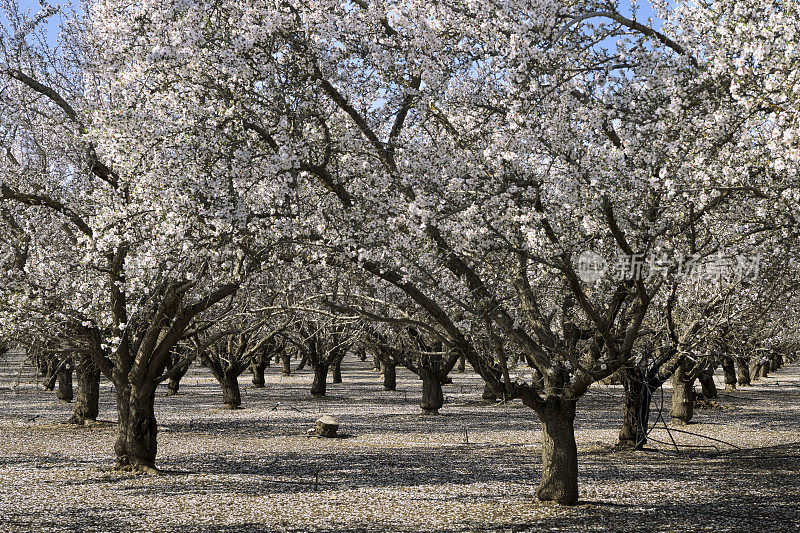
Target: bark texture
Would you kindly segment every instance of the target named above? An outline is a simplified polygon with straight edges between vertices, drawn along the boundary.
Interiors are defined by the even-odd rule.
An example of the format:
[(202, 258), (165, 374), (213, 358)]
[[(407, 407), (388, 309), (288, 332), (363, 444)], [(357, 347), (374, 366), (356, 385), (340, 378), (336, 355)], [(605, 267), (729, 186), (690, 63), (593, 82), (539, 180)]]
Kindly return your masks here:
[(689, 423), (693, 417), (694, 399), (694, 379), (688, 376), (684, 364), (678, 366), (672, 378), (673, 392), (672, 397), (671, 408), (669, 413), (672, 423), (679, 425), (684, 425)]
[(442, 381), (437, 373), (421, 367), (419, 374), (422, 381), (422, 396), (420, 404), (423, 414), (428, 414), (435, 415), (439, 414), (439, 410), (443, 405), (443, 401)]
[(698, 379), (701, 385), (701, 392), (706, 399), (714, 399), (718, 397), (718, 393), (716, 385), (713, 378), (714, 372), (714, 368), (712, 367), (700, 373)]
[(780, 369), (782, 365), (782, 357), (779, 353), (775, 352), (770, 355), (770, 372), (774, 372)]
[(72, 415), (68, 422), (73, 424), (82, 425), (89, 421), (96, 421), (99, 411), (99, 393), (100, 371), (93, 362), (90, 357), (82, 357), (76, 363), (75, 371), (77, 382), (77, 392)]
[(65, 403), (73, 402), (74, 396), (72, 369), (69, 363), (61, 366), (56, 373), (58, 384), (57, 396), (59, 400)]
[(332, 379), (332, 383), (337, 384), (342, 383), (341, 364), (342, 361), (341, 358), (337, 358), (331, 366)]
[(131, 470), (156, 473), (155, 460), (157, 452), (157, 425), (154, 413), (154, 385), (129, 385), (117, 391), (117, 407), (119, 418), (117, 439), (114, 447), (117, 458), (117, 469)]
[(651, 389), (641, 368), (637, 366), (625, 367), (622, 375), (624, 389), (623, 424), (619, 436), (619, 442), (621, 446), (637, 449), (642, 449), (647, 441), (647, 430), (649, 422)]
[[(177, 394), (180, 386), (180, 382), (187, 372), (190, 365), (190, 363), (186, 363), (179, 368), (173, 376), (171, 376), (168, 382), (168, 389), (166, 394), (169, 396)], [(180, 362), (179, 357), (174, 357), (169, 366), (171, 367), (174, 366)]]
[(329, 368), (326, 364), (318, 363), (314, 368), (314, 378), (311, 389), (311, 395), (314, 397), (322, 397), (326, 395), (327, 385), (327, 377)]
[(382, 368), (383, 382), (384, 389), (388, 391), (392, 391), (396, 390), (396, 364), (392, 361), (386, 361), (381, 363)]
[(566, 505), (575, 505), (578, 501), (578, 472), (577, 449), (574, 432), (574, 423), (576, 407), (576, 400), (549, 397), (542, 408), (537, 409), (542, 428), (542, 478), (536, 493), (537, 498), (542, 501), (551, 501)]
[(751, 383), (751, 378), (747, 359), (744, 357), (737, 357), (736, 360), (737, 375), (737, 379), (738, 385), (743, 386), (749, 386)]
[(735, 390), (737, 385), (737, 379), (734, 360), (730, 357), (723, 357), (721, 364), (723, 371), (725, 386), (725, 390)]
[(283, 351), (280, 356), (282, 363), (282, 375), (286, 376), (290, 376), (292, 371), (291, 368), (291, 356), (288, 351), (284, 350)]
[(265, 379), (264, 375), (266, 366), (263, 362), (255, 361), (255, 360), (251, 363), (252, 379), (252, 386), (255, 388), (263, 388), (265, 385)]
[(497, 396), (488, 383), (484, 385), (482, 396), (482, 400), (486, 403), (495, 403), (497, 400)]
[(227, 409), (238, 409), (241, 405), (241, 399), (240, 388), (238, 380), (238, 374), (233, 373), (231, 374), (225, 373), (219, 381), (222, 389), (223, 399), (223, 403)]

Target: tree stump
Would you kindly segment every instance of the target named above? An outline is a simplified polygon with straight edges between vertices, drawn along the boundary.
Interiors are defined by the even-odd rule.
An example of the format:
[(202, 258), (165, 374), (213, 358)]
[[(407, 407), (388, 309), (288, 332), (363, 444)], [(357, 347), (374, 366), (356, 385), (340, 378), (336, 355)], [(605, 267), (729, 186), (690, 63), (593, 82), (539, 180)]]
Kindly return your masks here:
[(334, 438), (337, 437), (337, 432), (339, 427), (339, 423), (337, 419), (329, 415), (324, 415), (317, 419), (316, 422), (315, 427), (308, 430), (308, 434), (314, 436), (330, 438)]

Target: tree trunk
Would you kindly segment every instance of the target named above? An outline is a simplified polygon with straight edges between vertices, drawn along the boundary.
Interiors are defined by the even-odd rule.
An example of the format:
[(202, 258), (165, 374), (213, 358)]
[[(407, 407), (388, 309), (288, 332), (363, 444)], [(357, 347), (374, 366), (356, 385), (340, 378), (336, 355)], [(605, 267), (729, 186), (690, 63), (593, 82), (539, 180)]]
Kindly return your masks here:
[(442, 384), (437, 373), (430, 370), (421, 368), (419, 374), (422, 381), (422, 396), (420, 405), (424, 414), (428, 414), (435, 415), (439, 414), (438, 410), (443, 406), (443, 399)]
[(251, 363), (252, 379), (252, 386), (255, 388), (263, 388), (265, 385), (265, 378), (264, 376), (266, 364), (264, 364), (263, 360), (255, 360)]
[(457, 372), (461, 373), (465, 373), (466, 369), (466, 359), (464, 355), (462, 355), (459, 359), (458, 365), (457, 368)]
[(380, 372), (381, 367), (381, 363), (380, 360), (377, 355), (373, 355), (373, 370)]
[(342, 383), (341, 364), (341, 358), (336, 358), (331, 367), (332, 379), (332, 383), (337, 384)]
[(768, 377), (770, 369), (770, 365), (769, 361), (763, 360), (762, 360), (759, 367), (759, 377), (764, 378)]
[(673, 392), (672, 397), (671, 408), (669, 413), (672, 423), (679, 425), (684, 425), (689, 423), (693, 416), (694, 398), (694, 379), (687, 379), (685, 368), (685, 363), (679, 365), (672, 377)]
[(746, 358), (742, 357), (736, 357), (737, 379), (738, 385), (743, 386), (749, 386), (751, 383), (751, 378)]
[(624, 390), (623, 422), (619, 437), (619, 444), (624, 447), (628, 447), (636, 449), (642, 449), (647, 441), (646, 435), (649, 422), (650, 404), (651, 393), (642, 369), (637, 366), (626, 367), (621, 375), (623, 380)]
[(314, 397), (323, 397), (326, 395), (327, 381), (327, 377), (329, 366), (324, 364), (319, 363), (314, 368), (314, 380), (311, 389), (311, 395)]
[(382, 362), (383, 383), (384, 389), (388, 391), (392, 391), (396, 390), (396, 364), (392, 361), (388, 361), (386, 362)]
[(166, 394), (169, 396), (177, 394), (180, 386), (180, 382), (187, 372), (190, 365), (191, 364), (187, 363), (174, 375), (169, 379), (168, 386), (168, 390)]
[(39, 360), (39, 367), (43, 383), (45, 390), (52, 391), (54, 390), (58, 379), (57, 370), (59, 363), (55, 357), (45, 356), (41, 356)]
[[(167, 386), (166, 396), (176, 395), (179, 389), (181, 380), (188, 371), (191, 362), (189, 361), (181, 365), (169, 379)], [(165, 369), (173, 370), (183, 361), (190, 352), (186, 347), (182, 347), (179, 349), (173, 350)]]
[(775, 372), (781, 368), (782, 362), (780, 354), (776, 353), (772, 353), (770, 356), (770, 372)]
[(240, 387), (238, 380), (238, 376), (233, 373), (225, 373), (220, 381), (223, 397), (223, 403), (227, 409), (236, 409), (240, 407), (241, 403)]
[(576, 504), (578, 500), (578, 486), (577, 449), (574, 432), (574, 423), (576, 407), (576, 400), (549, 397), (544, 406), (537, 410), (542, 428), (542, 480), (535, 494), (540, 501), (553, 501), (561, 504), (570, 505)]
[(485, 383), (482, 395), (482, 399), (485, 403), (489, 403), (493, 404), (498, 400), (497, 396), (488, 383)]
[(169, 379), (167, 387), (168, 389), (166, 395), (171, 396), (177, 394), (178, 390), (179, 390), (181, 377), (177, 376), (173, 376)]
[(290, 353), (284, 350), (280, 355), (282, 363), (282, 374), (285, 376), (291, 376), (291, 358)]
[(73, 413), (68, 422), (72, 424), (83, 425), (87, 420), (92, 421), (96, 421), (99, 411), (99, 394), (100, 370), (89, 357), (83, 357), (77, 362), (75, 370), (77, 381), (77, 393)]
[(713, 378), (714, 372), (714, 368), (710, 368), (700, 374), (698, 378), (701, 385), (701, 389), (703, 396), (707, 399), (714, 399), (718, 397), (718, 392)]
[(536, 368), (531, 368), (531, 386), (534, 388), (539, 389), (543, 388), (543, 376), (540, 370)]
[(305, 367), (307, 363), (307, 355), (303, 354), (301, 357), (301, 361), (300, 362), (296, 368), (297, 371), (302, 371)]
[(748, 370), (752, 380), (756, 381), (760, 379), (761, 375), (761, 371), (762, 361), (758, 358), (754, 363), (750, 365)]
[(57, 396), (59, 400), (65, 403), (71, 402), (74, 398), (72, 374), (72, 369), (67, 362), (57, 371), (58, 389)]
[(721, 364), (723, 370), (725, 385), (725, 390), (727, 391), (736, 389), (737, 382), (737, 378), (736, 374), (734, 360), (730, 357), (723, 357)]
[(120, 469), (156, 473), (155, 460), (157, 449), (157, 425), (154, 413), (155, 384), (136, 385), (126, 384), (121, 386), (116, 383), (117, 395), (117, 408), (119, 417), (118, 426), (118, 435), (114, 447), (117, 458), (116, 468)]

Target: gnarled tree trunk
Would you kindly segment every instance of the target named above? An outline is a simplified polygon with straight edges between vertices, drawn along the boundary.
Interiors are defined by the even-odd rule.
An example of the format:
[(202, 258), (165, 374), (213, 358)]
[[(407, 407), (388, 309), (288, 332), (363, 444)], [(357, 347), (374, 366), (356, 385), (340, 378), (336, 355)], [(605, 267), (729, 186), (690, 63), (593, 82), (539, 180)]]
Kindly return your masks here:
[(738, 385), (743, 386), (749, 386), (751, 383), (751, 378), (749, 369), (747, 359), (743, 357), (737, 357), (736, 360), (737, 375), (737, 379)]
[(701, 385), (701, 389), (703, 396), (707, 399), (713, 399), (718, 397), (718, 392), (713, 378), (714, 372), (714, 368), (712, 367), (702, 372), (697, 378)]
[(392, 360), (381, 362), (383, 379), (383, 383), (384, 389), (388, 391), (392, 391), (396, 390), (396, 363)]
[(485, 383), (482, 395), (482, 399), (485, 403), (489, 403), (493, 404), (497, 402), (497, 396), (488, 383)]
[(259, 359), (252, 361), (251, 365), (252, 377), (252, 386), (255, 388), (263, 388), (265, 385), (265, 376), (264, 378), (265, 369), (268, 365), (264, 363), (264, 359)]
[(168, 389), (166, 394), (169, 396), (176, 395), (179, 389), (181, 380), (184, 375), (186, 371), (182, 371), (169, 379), (167, 387)]
[(222, 401), (225, 408), (230, 409), (238, 409), (241, 405), (241, 401), (240, 386), (238, 380), (238, 376), (244, 372), (248, 367), (246, 363), (236, 361), (236, 355), (230, 355), (236, 353), (235, 349), (229, 345), (226, 349), (228, 355), (224, 356), (219, 353), (200, 353), (200, 359), (208, 367), (212, 374), (219, 383), (222, 391)]
[(734, 360), (730, 357), (723, 357), (721, 362), (721, 366), (722, 366), (725, 384), (725, 390), (727, 391), (736, 389), (737, 379)]
[(117, 469), (132, 470), (156, 473), (155, 461), (157, 450), (157, 425), (154, 412), (155, 384), (127, 384), (121, 387), (117, 385), (118, 434), (114, 449), (117, 456)]
[(77, 391), (73, 413), (69, 420), (71, 424), (83, 425), (87, 421), (96, 421), (99, 411), (99, 393), (100, 371), (90, 357), (81, 357), (76, 363), (75, 369), (77, 381)]
[(319, 363), (314, 368), (314, 378), (311, 389), (311, 395), (314, 397), (322, 397), (326, 395), (327, 383), (327, 377), (329, 366), (325, 364)]
[(637, 366), (626, 367), (621, 374), (625, 393), (623, 424), (619, 436), (619, 442), (621, 446), (637, 449), (642, 449), (647, 441), (646, 435), (649, 422), (650, 404), (651, 391), (641, 368)]
[(56, 358), (48, 355), (39, 355), (36, 360), (36, 364), (41, 376), (43, 385), (45, 390), (52, 391), (54, 390), (58, 379), (57, 372), (57, 368), (59, 367), (59, 363)]
[(283, 350), (280, 356), (282, 363), (282, 375), (287, 376), (291, 376), (291, 356), (289, 352), (285, 350)]
[(241, 401), (240, 388), (238, 380), (238, 374), (233, 372), (229, 373), (224, 373), (222, 377), (219, 381), (222, 389), (223, 399), (223, 403), (227, 409), (238, 409), (241, 405)]
[(578, 473), (577, 450), (574, 431), (574, 423), (576, 407), (576, 400), (549, 397), (543, 406), (536, 410), (542, 426), (542, 478), (536, 493), (537, 498), (542, 501), (552, 501), (568, 505), (575, 505), (578, 500)]
[(439, 410), (443, 405), (443, 398), (442, 383), (440, 377), (437, 373), (425, 368), (420, 368), (419, 375), (422, 381), (422, 396), (420, 404), (423, 414), (437, 415)]
[(341, 365), (342, 359), (341, 357), (337, 357), (333, 362), (331, 366), (332, 379), (332, 383), (337, 384), (342, 383)]
[(62, 365), (56, 373), (58, 384), (57, 398), (62, 402), (68, 403), (73, 401), (74, 397), (72, 374), (72, 369), (68, 362), (67, 364)]
[(758, 381), (761, 377), (762, 361), (760, 358), (755, 360), (749, 367), (749, 373), (753, 381)]
[[(175, 374), (171, 376), (168, 382), (168, 390), (166, 394), (170, 396), (177, 394), (182, 379), (188, 371), (190, 364), (191, 363), (187, 363), (180, 367)], [(178, 363), (179, 361), (175, 359), (173, 365)]]
[(672, 423), (679, 425), (683, 425), (688, 424), (693, 417), (694, 397), (694, 379), (689, 377), (686, 373), (685, 363), (678, 366), (672, 377), (673, 392), (672, 397), (671, 408), (669, 413)]

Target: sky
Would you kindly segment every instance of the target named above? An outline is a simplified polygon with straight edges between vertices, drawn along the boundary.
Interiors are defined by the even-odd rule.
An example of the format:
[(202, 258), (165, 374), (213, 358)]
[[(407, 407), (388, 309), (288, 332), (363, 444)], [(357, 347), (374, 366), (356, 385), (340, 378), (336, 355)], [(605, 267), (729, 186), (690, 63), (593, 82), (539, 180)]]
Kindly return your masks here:
[[(636, 18), (640, 21), (645, 21), (650, 17), (656, 18), (652, 8), (651, 8), (649, 0), (639, 0), (640, 7)], [(32, 14), (37, 13), (40, 7), (38, 0), (17, 0), (23, 9), (30, 9)], [(58, 34), (58, 17), (54, 17), (48, 25), (48, 31), (54, 41)], [(620, 0), (620, 9), (623, 14), (630, 15), (631, 0)], [(48, 0), (51, 5), (67, 5), (71, 3), (75, 4), (80, 2), (67, 0)], [(3, 22), (2, 14), (0, 14), (0, 22)], [(656, 21), (656, 26), (659, 24)]]
[[(58, 35), (61, 16), (57, 15), (50, 18), (47, 25), (48, 35), (48, 40), (54, 45)], [(18, 5), (24, 10), (30, 10), (31, 15), (34, 15), (40, 11), (41, 7), (38, 0), (17, 0)], [(66, 6), (71, 3), (77, 5), (79, 1), (70, 2), (69, 0), (49, 0), (49, 4), (56, 6)], [(7, 20), (5, 18), (4, 13), (0, 10), (0, 24), (5, 25)]]

